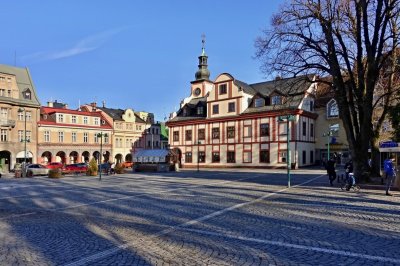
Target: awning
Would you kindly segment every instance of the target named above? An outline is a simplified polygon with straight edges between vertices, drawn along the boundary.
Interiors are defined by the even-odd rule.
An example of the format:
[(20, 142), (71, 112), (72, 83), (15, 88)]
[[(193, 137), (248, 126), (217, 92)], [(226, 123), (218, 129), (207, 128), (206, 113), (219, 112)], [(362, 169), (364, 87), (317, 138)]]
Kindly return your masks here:
[[(24, 153), (24, 151), (21, 151), (17, 153), (16, 158), (23, 158), (21, 159), (25, 158)], [(29, 151), (27, 151), (26, 156), (26, 158), (33, 158), (33, 154)]]

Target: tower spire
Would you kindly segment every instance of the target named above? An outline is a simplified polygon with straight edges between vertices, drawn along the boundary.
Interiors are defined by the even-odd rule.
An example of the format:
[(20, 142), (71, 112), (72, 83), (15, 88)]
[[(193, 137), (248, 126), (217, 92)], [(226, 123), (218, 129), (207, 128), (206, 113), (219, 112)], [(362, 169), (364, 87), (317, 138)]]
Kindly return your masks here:
[(207, 68), (207, 61), (208, 57), (205, 52), (205, 45), (206, 37), (204, 33), (201, 35), (202, 39), (202, 52), (200, 56), (198, 57), (199, 59), (198, 71), (195, 74), (196, 81), (197, 80), (209, 80), (210, 73), (208, 69)]

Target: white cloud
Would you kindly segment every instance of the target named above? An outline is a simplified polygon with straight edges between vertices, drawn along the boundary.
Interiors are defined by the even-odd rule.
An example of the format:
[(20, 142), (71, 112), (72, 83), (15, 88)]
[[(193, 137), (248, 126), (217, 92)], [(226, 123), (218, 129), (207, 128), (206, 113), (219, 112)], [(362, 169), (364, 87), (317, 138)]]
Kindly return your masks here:
[(27, 55), (21, 57), (21, 60), (26, 61), (42, 61), (55, 60), (70, 57), (89, 52), (95, 50), (103, 45), (107, 41), (115, 35), (127, 29), (127, 27), (122, 27), (110, 30), (88, 36), (80, 40), (74, 45), (72, 47), (57, 51), (51, 51), (39, 52)]

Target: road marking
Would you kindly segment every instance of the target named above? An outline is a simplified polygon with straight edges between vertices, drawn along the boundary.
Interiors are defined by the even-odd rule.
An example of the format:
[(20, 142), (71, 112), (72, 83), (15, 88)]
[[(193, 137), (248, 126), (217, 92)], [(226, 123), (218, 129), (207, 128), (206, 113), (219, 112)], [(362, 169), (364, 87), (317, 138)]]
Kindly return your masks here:
[(300, 249), (309, 251), (313, 251), (344, 256), (352, 257), (370, 260), (375, 260), (381, 262), (387, 262), (399, 264), (400, 263), (400, 259), (378, 256), (374, 256), (365, 254), (339, 250), (324, 248), (303, 245), (287, 243), (287, 242), (268, 240), (258, 239), (245, 237), (222, 233), (218, 233), (207, 231), (195, 229), (184, 228), (183, 230), (211, 236), (224, 237), (251, 242), (254, 242), (263, 244), (283, 247), (288, 248)]
[[(149, 236), (153, 238), (159, 237), (180, 229), (183, 229), (188, 226), (197, 224), (204, 221), (220, 215), (233, 210), (261, 201), (265, 199), (273, 196), (290, 189), (288, 187), (272, 193), (267, 194), (254, 200), (238, 204), (232, 206), (209, 214), (187, 222), (181, 224), (176, 226), (173, 226), (167, 229), (161, 231)], [(91, 262), (101, 259), (116, 253), (129, 247), (135, 243), (133, 241), (128, 243), (122, 244), (110, 249), (108, 249), (80, 259), (74, 262), (63, 265), (65, 266), (75, 266), (84, 265)], [(292, 186), (292, 188), (304, 185), (309, 183), (321, 177), (326, 175), (325, 174), (313, 178), (302, 183)]]

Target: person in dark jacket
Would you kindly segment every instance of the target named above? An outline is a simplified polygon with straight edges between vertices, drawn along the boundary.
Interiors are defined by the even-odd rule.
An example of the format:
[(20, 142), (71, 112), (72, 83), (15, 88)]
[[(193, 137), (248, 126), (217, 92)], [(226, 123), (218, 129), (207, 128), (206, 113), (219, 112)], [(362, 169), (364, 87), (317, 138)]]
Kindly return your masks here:
[(345, 164), (344, 169), (345, 167), (345, 181), (347, 185), (346, 188), (347, 192), (353, 184), (354, 186), (354, 179), (353, 181), (354, 176), (351, 176), (350, 178), (350, 173), (353, 173), (353, 164), (352, 160), (350, 160)]
[(333, 186), (333, 182), (336, 178), (335, 163), (335, 158), (332, 157), (327, 161), (326, 168), (329, 179), (331, 186)]

